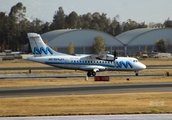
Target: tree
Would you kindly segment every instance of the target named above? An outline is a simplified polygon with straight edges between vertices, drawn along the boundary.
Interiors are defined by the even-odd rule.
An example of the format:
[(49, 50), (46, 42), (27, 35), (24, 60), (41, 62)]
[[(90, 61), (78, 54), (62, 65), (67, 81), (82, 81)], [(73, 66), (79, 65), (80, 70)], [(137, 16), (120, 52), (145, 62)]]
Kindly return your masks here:
[(65, 27), (65, 19), (66, 15), (65, 15), (62, 7), (59, 7), (59, 10), (55, 12), (53, 19), (53, 21), (50, 27), (52, 30), (59, 29), (64, 29)]
[(40, 20), (36, 18), (36, 19), (32, 21), (30, 25), (30, 30), (33, 32), (41, 34), (39, 33), (41, 33), (44, 26), (43, 23), (44, 22)]
[(66, 17), (66, 20), (67, 28), (76, 29), (83, 27), (82, 26), (82, 24), (79, 17), (77, 13), (73, 11), (73, 12), (69, 14), (70, 15)]
[(67, 49), (67, 54), (74, 54), (74, 49), (73, 42), (70, 42), (70, 44), (68, 48)]
[(142, 22), (138, 24), (138, 28), (147, 28), (148, 26), (144, 23), (146, 22)]
[(98, 54), (99, 53), (105, 51), (106, 46), (104, 40), (101, 36), (98, 36), (94, 38), (93, 48), (94, 52)]
[(138, 23), (130, 19), (128, 19), (127, 22), (123, 22), (124, 28), (123, 26), (123, 31), (133, 30), (134, 29), (138, 28)]
[(93, 18), (91, 13), (86, 13), (88, 14), (85, 14), (81, 16), (80, 15), (80, 19), (82, 24), (82, 28), (85, 29), (89, 29), (90, 27), (91, 21)]
[(100, 22), (99, 24), (100, 20), (100, 14), (97, 12), (96, 12), (92, 14), (92, 18), (93, 18), (91, 21), (90, 25), (90, 29), (99, 30), (100, 30), (100, 25), (99, 27)]
[(144, 49), (144, 53), (147, 53), (147, 46), (145, 44)]
[[(5, 40), (7, 35), (7, 28), (8, 28), (8, 16), (4, 13), (3, 12), (0, 12), (0, 46), (2, 46), (3, 43), (4, 43)], [(1, 48), (0, 50), (2, 50)], [(2, 47), (1, 47), (2, 48)]]
[(110, 29), (109, 33), (114, 36), (115, 36), (121, 33), (121, 28), (119, 22), (118, 22), (116, 17), (114, 17), (114, 18), (110, 25)]
[(105, 13), (102, 13), (101, 15), (97, 12), (96, 12), (92, 14), (92, 20), (90, 22), (90, 27), (89, 28), (91, 29), (98, 30), (106, 32), (108, 32), (110, 28), (109, 24), (110, 26), (110, 19), (107, 18)]
[(155, 27), (155, 23), (153, 22), (149, 22), (148, 27), (150, 28), (154, 28)]
[(43, 24), (42, 27), (41, 33), (44, 33), (49, 31), (50, 30), (50, 26), (48, 22), (47, 22)]
[(170, 20), (169, 19), (169, 18), (164, 22), (164, 26), (168, 28), (171, 28), (172, 26), (172, 21)]
[(165, 48), (166, 46), (166, 48), (167, 53), (170, 47), (170, 39), (166, 39), (165, 41), (164, 39)]
[(10, 12), (9, 14), (8, 23), (9, 21), (8, 29), (7, 42), (8, 40), (7, 44), (9, 44), (9, 45), (8, 49), (17, 50), (18, 50), (20, 46), (20, 42), (18, 41), (21, 36), (21, 33), (23, 30), (20, 25), (21, 20), (22, 21), (25, 21), (26, 19), (25, 15), (26, 11), (26, 7), (24, 6), (23, 5), (20, 1), (19, 3), (18, 3), (12, 7)]
[(159, 40), (157, 40), (155, 44), (156, 44), (156, 49), (157, 47), (158, 52), (166, 52), (166, 47), (165, 43), (163, 39)]

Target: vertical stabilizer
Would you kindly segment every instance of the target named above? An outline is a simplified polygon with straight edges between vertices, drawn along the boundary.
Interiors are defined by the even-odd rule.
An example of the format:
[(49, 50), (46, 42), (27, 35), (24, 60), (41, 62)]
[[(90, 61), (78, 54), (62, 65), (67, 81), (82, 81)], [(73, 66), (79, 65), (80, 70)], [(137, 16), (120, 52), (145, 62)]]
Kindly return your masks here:
[(36, 33), (29, 33), (27, 34), (29, 39), (29, 40), (33, 55), (34, 55), (34, 57), (48, 56), (55, 55), (65, 55), (62, 53), (60, 53), (53, 50), (47, 45), (44, 43), (40, 35)]

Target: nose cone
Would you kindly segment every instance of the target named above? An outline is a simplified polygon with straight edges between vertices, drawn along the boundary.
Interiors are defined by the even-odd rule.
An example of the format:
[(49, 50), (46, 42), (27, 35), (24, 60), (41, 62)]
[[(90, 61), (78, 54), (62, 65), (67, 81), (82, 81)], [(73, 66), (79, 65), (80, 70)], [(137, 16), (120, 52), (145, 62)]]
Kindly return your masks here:
[(142, 69), (146, 69), (146, 66), (144, 64), (140, 63), (140, 68)]
[(146, 69), (146, 65), (143, 64), (143, 69)]

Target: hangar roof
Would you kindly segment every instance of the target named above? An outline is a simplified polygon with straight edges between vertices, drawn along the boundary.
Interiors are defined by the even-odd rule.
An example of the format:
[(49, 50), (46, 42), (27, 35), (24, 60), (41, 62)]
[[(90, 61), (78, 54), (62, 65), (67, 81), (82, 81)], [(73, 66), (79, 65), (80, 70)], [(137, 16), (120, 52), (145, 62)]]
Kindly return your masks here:
[(151, 31), (159, 30), (159, 28), (143, 28), (139, 29), (136, 29), (132, 30), (122, 33), (115, 37), (115, 38), (119, 40), (125, 45), (127, 45), (132, 41), (138, 37)]
[(50, 40), (50, 41), (54, 39), (55, 37), (59, 36), (68, 32), (71, 32), (76, 30), (78, 29), (63, 29), (59, 30), (56, 30), (45, 33), (40, 36), (42, 37), (46, 40)]
[[(139, 29), (136, 29), (125, 32), (118, 35), (119, 36), (114, 37), (108, 34), (101, 31), (92, 30), (88, 29), (68, 29), (56, 30), (45, 33), (41, 35), (44, 40), (48, 40), (51, 44), (54, 44), (54, 42), (51, 42), (57, 39), (57, 37), (61, 39), (58, 40), (61, 40), (61, 46), (64, 42), (64, 45), (66, 45), (65, 41), (73, 39), (74, 40), (78, 39), (79, 42), (75, 43), (76, 46), (77, 46), (76, 44), (79, 44), (81, 38), (83, 41), (87, 41), (88, 43), (84, 43), (84, 42), (81, 43), (87, 45), (89, 42), (88, 40), (92, 39), (89, 37), (93, 35), (92, 34), (92, 33), (96, 33), (95, 35), (101, 34), (109, 37), (106, 37), (106, 41), (109, 41), (108, 45), (109, 44), (114, 45), (112, 44), (118, 45), (119, 43), (124, 45), (128, 45), (131, 43), (135, 45), (139, 44), (143, 44), (145, 43), (147, 44), (151, 42), (154, 43), (154, 39), (155, 40), (159, 38), (163, 38), (162, 37), (165, 36), (164, 38), (166, 39), (165, 37), (169, 38), (172, 38), (169, 36), (167, 37), (168, 36), (164, 33), (172, 34), (168, 32), (167, 32), (169, 28), (143, 28)], [(154, 36), (148, 34), (152, 32), (154, 32)], [(159, 30), (161, 30), (161, 32), (156, 32)], [(113, 41), (118, 41), (115, 43), (111, 41)], [(64, 37), (64, 33), (65, 35), (67, 37)], [(78, 34), (73, 34), (73, 33), (77, 33)], [(144, 36), (146, 34), (148, 36)], [(68, 36), (66, 35), (71, 34)], [(87, 34), (82, 34), (85, 33)], [(72, 34), (73, 36), (70, 35)], [(143, 39), (143, 35), (144, 37)], [(159, 37), (160, 35), (161, 37)], [(136, 40), (137, 38), (137, 42)], [(170, 30), (171, 32), (171, 29)], [(88, 35), (89, 33), (89, 36)], [(148, 41), (145, 41), (146, 40)]]
[[(59, 30), (56, 30), (45, 33), (40, 36), (44, 39), (42, 40), (48, 40), (48, 43), (51, 47), (54, 44), (59, 45), (60, 43), (60, 47), (68, 45), (68, 42), (72, 40), (74, 42), (75, 46), (78, 46), (79, 43), (79, 45), (86, 45), (86, 47), (89, 43), (89, 46), (92, 45), (91, 41), (94, 40), (94, 37), (100, 35), (106, 40), (106, 44), (107, 46), (110, 45), (114, 45), (112, 44), (118, 45), (122, 45), (123, 43), (119, 40), (118, 40), (113, 36), (107, 33), (100, 31), (89, 29), (63, 29)], [(82, 43), (79, 41), (83, 40)]]

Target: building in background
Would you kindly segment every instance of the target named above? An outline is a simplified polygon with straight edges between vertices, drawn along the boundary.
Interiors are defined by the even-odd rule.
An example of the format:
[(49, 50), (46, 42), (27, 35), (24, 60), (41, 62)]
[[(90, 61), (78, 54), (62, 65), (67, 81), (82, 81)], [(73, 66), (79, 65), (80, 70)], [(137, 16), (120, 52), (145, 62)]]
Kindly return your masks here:
[(94, 42), (94, 38), (97, 36), (101, 36), (104, 40), (106, 45), (106, 50), (112, 52), (114, 48), (119, 47), (116, 49), (120, 49), (123, 50), (123, 44), (118, 40), (114, 37), (106, 33), (99, 31), (94, 30), (80, 29), (65, 29), (61, 30), (57, 30), (45, 33), (41, 35), (41, 36), (45, 43), (46, 43), (51, 47), (56, 50), (60, 52), (66, 53), (67, 51), (67, 47), (69, 46), (70, 42), (72, 42), (75, 49), (75, 54), (89, 54), (93, 53), (93, 51), (92, 46)]
[(168, 41), (167, 46), (167, 52), (172, 52), (172, 48), (169, 46), (172, 46), (172, 29), (170, 28), (143, 28), (141, 29), (137, 29), (125, 32), (115, 37), (109, 34), (105, 33), (101, 31), (86, 29), (70, 29), (56, 30), (45, 33), (41, 35), (41, 36), (45, 42), (46, 43), (51, 47), (56, 50), (60, 52), (66, 53), (70, 42), (72, 42), (75, 50), (75, 54), (89, 54), (93, 53), (93, 51), (92, 46), (94, 42), (94, 38), (97, 36), (101, 36), (104, 40), (106, 45), (106, 50), (110, 51), (112, 53), (115, 48), (119, 53), (126, 55), (134, 55), (140, 52), (144, 52), (146, 47), (148, 53), (152, 51), (157, 49), (156, 48), (155, 42), (162, 39)]
[(170, 28), (144, 28), (140, 29), (136, 29), (125, 32), (115, 37), (115, 38), (119, 40), (123, 43), (125, 52), (131, 55), (135, 55), (136, 53), (141, 52), (143, 53), (145, 50), (146, 47), (148, 53), (153, 52), (151, 51), (156, 51), (156, 41), (159, 40), (164, 40), (166, 42), (167, 52), (168, 52), (172, 53), (172, 29)]

